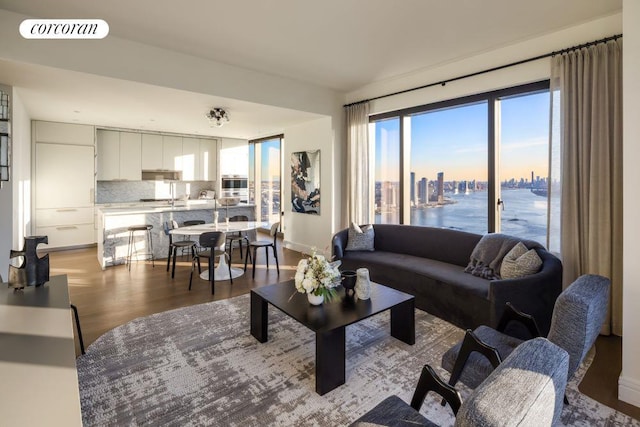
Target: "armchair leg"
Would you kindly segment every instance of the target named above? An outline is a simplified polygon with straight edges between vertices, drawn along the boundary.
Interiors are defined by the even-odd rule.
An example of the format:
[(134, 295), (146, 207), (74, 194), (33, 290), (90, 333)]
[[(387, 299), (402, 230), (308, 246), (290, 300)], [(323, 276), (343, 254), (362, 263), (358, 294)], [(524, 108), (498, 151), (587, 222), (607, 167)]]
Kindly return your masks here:
[[(497, 350), (481, 341), (470, 329), (467, 329), (459, 352), (452, 370), (449, 385), (454, 386), (460, 378), (467, 361), (472, 352), (477, 351), (486, 357), (495, 369), (501, 362), (501, 358)], [(447, 403), (444, 399), (441, 403), (443, 407)]]
[(425, 365), (423, 368), (410, 405), (417, 411), (419, 412), (427, 393), (432, 390), (442, 396), (444, 401), (449, 403), (455, 416), (458, 411), (462, 402), (460, 394), (457, 390), (450, 385), (444, 382), (436, 373), (431, 366)]

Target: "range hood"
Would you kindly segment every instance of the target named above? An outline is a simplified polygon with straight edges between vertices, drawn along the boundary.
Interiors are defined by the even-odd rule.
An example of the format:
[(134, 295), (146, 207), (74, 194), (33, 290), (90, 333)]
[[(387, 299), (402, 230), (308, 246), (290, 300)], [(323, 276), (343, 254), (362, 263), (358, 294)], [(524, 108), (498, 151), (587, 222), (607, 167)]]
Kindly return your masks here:
[(163, 181), (182, 181), (182, 171), (164, 170), (142, 170), (142, 180)]

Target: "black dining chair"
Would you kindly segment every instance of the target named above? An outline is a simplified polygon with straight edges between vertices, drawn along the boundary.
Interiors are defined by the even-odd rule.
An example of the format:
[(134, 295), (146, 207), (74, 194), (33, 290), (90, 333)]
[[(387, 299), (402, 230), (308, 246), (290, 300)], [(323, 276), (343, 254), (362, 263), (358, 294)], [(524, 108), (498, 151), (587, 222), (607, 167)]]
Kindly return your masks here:
[[(183, 222), (183, 226), (192, 226), (205, 224), (205, 221), (203, 220), (187, 220)], [(200, 249), (197, 242), (196, 243), (196, 251), (199, 251)], [(184, 240), (188, 240), (188, 236), (186, 236), (185, 235)]]
[[(247, 247), (247, 256), (250, 256), (249, 245), (250, 241), (246, 233), (247, 232), (239, 231), (232, 234), (227, 234), (227, 241), (229, 256), (230, 260), (232, 257), (235, 242), (238, 242), (238, 247), (239, 245), (241, 260), (243, 257), (243, 243), (246, 243)], [(248, 216), (244, 215), (235, 215), (229, 219), (229, 222), (244, 222), (249, 221)]]
[[(226, 233), (219, 231), (201, 233), (199, 240), (199, 245), (206, 250), (196, 253), (192, 262), (189, 286), (190, 291), (192, 286), (193, 272), (197, 262), (199, 273), (201, 270), (200, 257), (208, 257), (208, 268), (209, 280), (211, 284), (211, 293), (215, 294), (215, 256), (223, 256), (228, 258), (228, 254), (224, 249), (226, 238)], [(232, 284), (233, 280), (230, 260), (228, 260), (229, 277)]]
[[(252, 274), (252, 278), (255, 278), (255, 268), (257, 253), (258, 249), (263, 247), (265, 248), (266, 264), (267, 269), (269, 268), (269, 264), (268, 259), (269, 258), (268, 249), (270, 246), (272, 249), (276, 264), (278, 276), (279, 274), (279, 266), (277, 252), (277, 232), (280, 226), (280, 222), (275, 222), (271, 227), (270, 231), (270, 235), (274, 240), (258, 240), (249, 242), (249, 246), (248, 253), (253, 247), (252, 266), (253, 271)], [(247, 267), (247, 263), (249, 256), (245, 257), (245, 262), (244, 271), (246, 272)]]
[(171, 229), (175, 229), (179, 227), (176, 221), (171, 221), (171, 226), (169, 222), (164, 222), (164, 233), (168, 236), (169, 240), (169, 251), (167, 261), (167, 271), (169, 271), (172, 257), (173, 259), (173, 263), (171, 275), (171, 278), (174, 278), (175, 274), (175, 270), (177, 254), (178, 249), (190, 249), (193, 257), (197, 256), (196, 255), (196, 249), (195, 251), (196, 242), (192, 240), (173, 241), (173, 235), (170, 233)]

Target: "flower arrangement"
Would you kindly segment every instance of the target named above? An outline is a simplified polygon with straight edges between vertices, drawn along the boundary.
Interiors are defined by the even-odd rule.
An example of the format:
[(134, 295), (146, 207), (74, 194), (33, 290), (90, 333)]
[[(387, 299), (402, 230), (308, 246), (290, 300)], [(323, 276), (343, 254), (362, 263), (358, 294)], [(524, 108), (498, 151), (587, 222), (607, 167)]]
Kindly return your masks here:
[(336, 292), (335, 288), (340, 284), (341, 273), (338, 268), (342, 262), (338, 261), (329, 263), (324, 256), (316, 253), (314, 249), (312, 253), (308, 258), (301, 259), (297, 266), (295, 277), (295, 285), (298, 292), (312, 294), (316, 296), (322, 296), (329, 301), (335, 296)]

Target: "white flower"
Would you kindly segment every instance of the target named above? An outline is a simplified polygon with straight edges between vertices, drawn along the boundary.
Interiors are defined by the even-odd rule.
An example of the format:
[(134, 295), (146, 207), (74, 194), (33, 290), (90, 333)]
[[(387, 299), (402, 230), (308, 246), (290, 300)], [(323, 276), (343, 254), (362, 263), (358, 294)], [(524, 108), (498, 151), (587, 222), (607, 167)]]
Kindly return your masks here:
[(308, 266), (308, 261), (307, 259), (303, 259), (299, 261), (296, 271), (299, 272), (304, 273)]
[(306, 278), (302, 281), (302, 285), (304, 289), (305, 289), (307, 293), (310, 293), (317, 288), (317, 281), (311, 278)]

